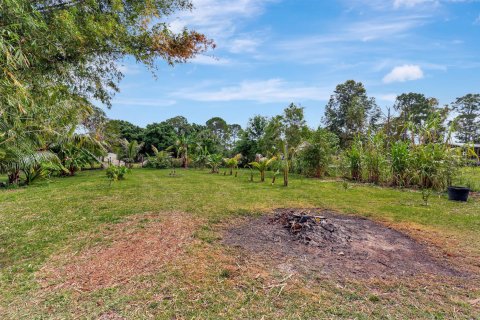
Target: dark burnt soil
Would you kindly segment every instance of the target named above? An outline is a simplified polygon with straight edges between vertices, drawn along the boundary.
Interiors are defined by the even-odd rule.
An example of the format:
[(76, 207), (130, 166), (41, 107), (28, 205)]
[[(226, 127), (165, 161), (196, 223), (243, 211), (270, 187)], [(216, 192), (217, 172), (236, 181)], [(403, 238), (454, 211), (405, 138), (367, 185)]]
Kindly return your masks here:
[(446, 260), (440, 257), (434, 258), (426, 247), (405, 234), (362, 217), (343, 215), (321, 210), (277, 209), (273, 216), (263, 216), (259, 218), (251, 219), (242, 225), (231, 228), (224, 234), (223, 240), (225, 244), (241, 248), (248, 253), (261, 258), (287, 272), (318, 272), (331, 275), (358, 277), (364, 278), (410, 276), (422, 274), (431, 274), (447, 276), (461, 276), (462, 274), (451, 267)]

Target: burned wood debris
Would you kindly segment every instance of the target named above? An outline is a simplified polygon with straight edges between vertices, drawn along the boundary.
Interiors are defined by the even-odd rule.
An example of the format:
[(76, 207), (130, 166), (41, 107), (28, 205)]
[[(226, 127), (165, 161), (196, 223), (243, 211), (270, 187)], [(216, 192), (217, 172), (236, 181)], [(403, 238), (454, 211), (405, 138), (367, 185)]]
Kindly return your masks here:
[(334, 220), (319, 214), (315, 214), (311, 212), (305, 212), (293, 210), (281, 210), (276, 212), (272, 219), (272, 223), (279, 223), (298, 241), (307, 245), (319, 246), (320, 247), (333, 244), (337, 246), (348, 246), (352, 239), (350, 235), (352, 231), (342, 225), (334, 224)]

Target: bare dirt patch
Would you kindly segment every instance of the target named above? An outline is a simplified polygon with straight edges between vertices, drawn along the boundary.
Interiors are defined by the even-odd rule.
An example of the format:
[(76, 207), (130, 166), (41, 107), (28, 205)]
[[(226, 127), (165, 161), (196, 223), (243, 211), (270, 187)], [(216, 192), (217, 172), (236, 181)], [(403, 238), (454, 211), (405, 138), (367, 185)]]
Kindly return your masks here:
[(42, 287), (50, 289), (69, 288), (82, 291), (91, 291), (97, 289), (110, 287), (129, 282), (133, 277), (149, 274), (160, 271), (165, 264), (181, 256), (186, 245), (193, 240), (193, 232), (198, 223), (195, 219), (180, 213), (172, 213), (167, 215), (137, 215), (124, 222), (112, 226), (102, 234), (103, 241), (99, 244), (77, 253), (69, 253), (59, 256), (53, 257), (49, 264), (42, 268), (37, 276)]
[(367, 278), (378, 277), (382, 278), (426, 274), (449, 276), (460, 276), (461, 273), (453, 269), (445, 260), (434, 257), (430, 254), (426, 247), (405, 234), (375, 222), (361, 217), (338, 214), (321, 210), (277, 209), (273, 216), (263, 216), (259, 218), (251, 219), (241, 226), (233, 227), (226, 231), (223, 240), (225, 244), (238, 247), (249, 253), (259, 257), (287, 272), (317, 272), (341, 276)]

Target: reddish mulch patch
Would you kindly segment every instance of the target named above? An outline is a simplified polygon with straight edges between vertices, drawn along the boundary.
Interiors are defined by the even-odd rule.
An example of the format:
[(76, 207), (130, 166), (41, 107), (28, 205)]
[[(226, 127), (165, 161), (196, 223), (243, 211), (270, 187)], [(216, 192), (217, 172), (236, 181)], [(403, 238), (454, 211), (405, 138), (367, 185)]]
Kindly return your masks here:
[(105, 288), (129, 282), (133, 277), (158, 272), (168, 262), (179, 257), (184, 252), (184, 248), (192, 239), (194, 229), (198, 222), (194, 219), (183, 214), (173, 213), (168, 215), (141, 215), (133, 217), (125, 222), (114, 225), (109, 230), (104, 232), (103, 238), (108, 241), (87, 249), (78, 253), (54, 257), (48, 265), (41, 269), (37, 277), (44, 288), (54, 289), (63, 288), (71, 288), (83, 291), (89, 291), (101, 288)]
[(249, 220), (246, 224), (228, 229), (224, 236), (224, 244), (238, 247), (275, 265), (290, 272), (317, 272), (341, 276), (366, 278), (377, 277), (394, 277), (410, 275), (427, 274), (450, 276), (461, 276), (462, 274), (451, 267), (446, 261), (435, 258), (430, 254), (427, 248), (407, 235), (385, 226), (362, 217), (343, 215), (320, 210), (280, 209), (275, 211), (274, 216), (265, 216)]

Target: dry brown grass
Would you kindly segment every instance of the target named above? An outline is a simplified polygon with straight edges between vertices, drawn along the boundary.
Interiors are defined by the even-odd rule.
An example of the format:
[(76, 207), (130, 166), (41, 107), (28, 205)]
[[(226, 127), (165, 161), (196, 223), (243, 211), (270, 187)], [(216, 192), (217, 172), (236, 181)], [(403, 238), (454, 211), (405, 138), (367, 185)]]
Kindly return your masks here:
[(39, 271), (37, 276), (43, 288), (48, 290), (71, 289), (82, 291), (91, 291), (127, 283), (134, 277), (160, 272), (167, 262), (175, 261), (184, 253), (186, 245), (192, 241), (194, 228), (199, 225), (197, 220), (180, 213), (159, 214), (137, 215), (104, 231), (101, 237), (104, 241), (100, 244), (79, 252), (71, 253), (52, 257), (51, 261)]

